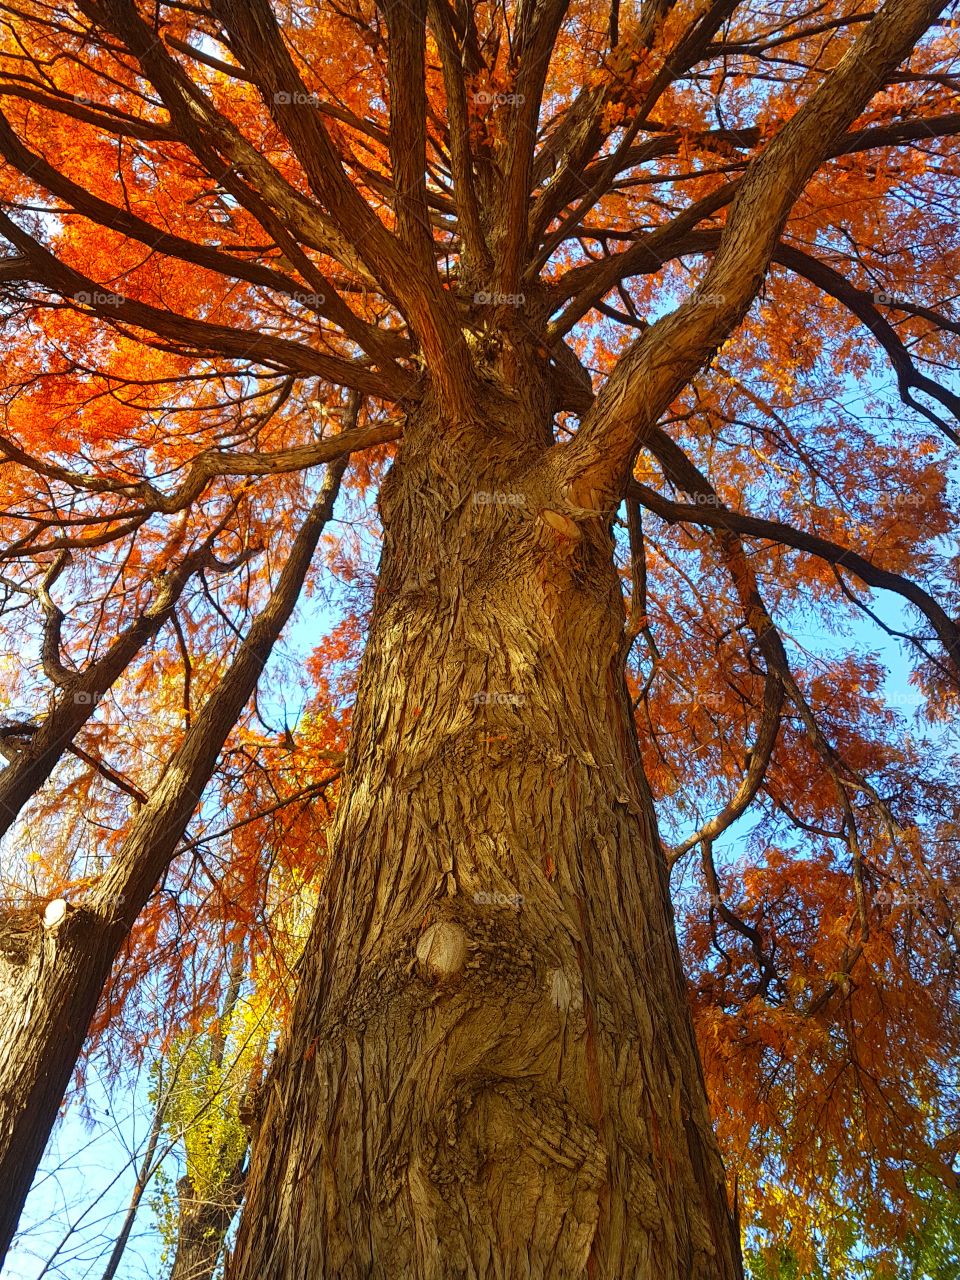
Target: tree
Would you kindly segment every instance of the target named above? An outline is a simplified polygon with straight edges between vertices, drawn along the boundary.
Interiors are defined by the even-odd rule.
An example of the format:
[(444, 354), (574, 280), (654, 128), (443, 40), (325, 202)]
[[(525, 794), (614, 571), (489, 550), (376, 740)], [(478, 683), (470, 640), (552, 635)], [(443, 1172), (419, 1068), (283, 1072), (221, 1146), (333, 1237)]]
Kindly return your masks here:
[(236, 952), (224, 1002), (210, 1031), (200, 1035), (181, 1036), (172, 1046), (161, 1068), (173, 1071), (177, 1081), (171, 1104), (164, 1111), (164, 1125), (174, 1138), (183, 1140), (186, 1170), (177, 1183), (175, 1211), (168, 1213), (164, 1234), (173, 1258), (168, 1280), (211, 1280), (221, 1256), (225, 1237), (241, 1201), (246, 1174), (249, 1137), (244, 1118), (251, 1097), (262, 1084), (263, 1064), (273, 1026), (270, 1011), (243, 997), (242, 955)]
[[(159, 886), (197, 852), (205, 793), (226, 796), (229, 826), (257, 819), (245, 798), (271, 777), (244, 740), (259, 677), (305, 585), (343, 476), (354, 504), (375, 487), (382, 543), (323, 890), (283, 1041), (264, 1094), (230, 1280), (371, 1276), (737, 1277), (742, 1273), (736, 1207), (728, 1199), (674, 926), (669, 880), (697, 856), (708, 905), (680, 920), (692, 963), (694, 1012), (726, 1150), (752, 1172), (750, 1209), (761, 1215), (770, 1168), (782, 1172), (796, 1218), (812, 1212), (811, 1178), (846, 1150), (839, 1118), (854, 1107), (880, 1182), (869, 1230), (891, 1222), (909, 1198), (905, 1168), (956, 1186), (947, 943), (956, 943), (954, 802), (925, 754), (852, 704), (882, 678), (875, 659), (800, 669), (779, 618), (802, 605), (846, 620), (876, 588), (906, 601), (918, 689), (941, 709), (957, 699), (960, 647), (944, 457), (960, 408), (946, 365), (958, 242), (940, 195), (955, 188), (957, 38), (942, 2), (647, 0), (636, 5), (364, 3), (291, 9), (267, 0), (206, 0), (202, 4), (26, 0), (3, 13), (0, 230), (10, 363), (3, 448), (9, 602), (27, 599), (40, 656), (17, 681), (54, 708), (8, 726), (18, 805), (50, 803), (69, 743), (112, 820), (82, 899), (72, 829), (58, 827), (33, 903), (18, 902), (5, 935), (0, 1042), (0, 1239), (6, 1244), (90, 1025), (100, 1035), (148, 951)], [(850, 376), (876, 368), (867, 332), (891, 367), (916, 446), (912, 453), (841, 403)], [(715, 843), (753, 804), (772, 848), (739, 886), (716, 861)], [(684, 777), (720, 804), (671, 847), (660, 837), (654, 804)], [(57, 709), (114, 682), (141, 727), (127, 738)], [(819, 1052), (766, 1142), (764, 1105), (802, 1046)], [(901, 1074), (878, 1071), (888, 1029), (910, 1056)], [(731, 1065), (749, 1070), (748, 1100), (729, 1121)], [(343, 573), (363, 565), (363, 541), (339, 550)], [(735, 728), (717, 745), (711, 718)], [(849, 1164), (832, 1190), (850, 1197)]]

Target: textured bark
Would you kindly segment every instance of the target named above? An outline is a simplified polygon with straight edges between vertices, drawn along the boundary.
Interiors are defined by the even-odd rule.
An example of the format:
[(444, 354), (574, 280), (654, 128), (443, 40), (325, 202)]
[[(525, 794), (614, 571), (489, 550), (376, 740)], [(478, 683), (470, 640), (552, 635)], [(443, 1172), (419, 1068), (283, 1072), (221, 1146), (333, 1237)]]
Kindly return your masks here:
[(482, 424), (454, 432), (424, 413), (407, 426), (402, 452), (383, 488), (384, 555), (357, 705), (328, 886), (303, 963), (293, 1021), (268, 1081), (230, 1280), (437, 1280), (538, 1277), (556, 1280), (730, 1280), (741, 1275), (736, 1228), (727, 1204), (685, 993), (663, 861), (620, 664), (623, 609), (608, 518), (563, 510), (562, 479), (551, 477), (550, 441), (525, 409), (491, 395)]
[(178, 1183), (179, 1209), (176, 1252), (168, 1280), (209, 1280), (214, 1273), (224, 1245), (225, 1236), (238, 1209), (243, 1195), (245, 1168), (242, 1161), (225, 1181), (214, 1200), (197, 1198), (190, 1178), (186, 1175)]
[[(8, 941), (0, 944), (0, 1240), (0, 1259), (5, 1253), (77, 1059), (85, 1035), (124, 934), (122, 925), (107, 922), (94, 911), (80, 907), (70, 910), (53, 929), (44, 928), (39, 911), (24, 910), (0, 923)], [(15, 932), (20, 942), (15, 954), (9, 942)]]

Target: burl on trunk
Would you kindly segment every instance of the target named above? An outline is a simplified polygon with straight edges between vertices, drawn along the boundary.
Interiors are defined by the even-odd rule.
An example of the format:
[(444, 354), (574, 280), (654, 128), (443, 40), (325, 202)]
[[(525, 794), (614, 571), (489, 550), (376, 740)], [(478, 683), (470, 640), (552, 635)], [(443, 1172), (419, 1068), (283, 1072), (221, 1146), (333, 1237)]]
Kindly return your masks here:
[(730, 1280), (741, 1275), (736, 1228), (729, 1210), (687, 1006), (667, 884), (622, 671), (623, 602), (613, 556), (612, 515), (571, 508), (550, 469), (551, 439), (492, 393), (485, 421), (444, 436), (426, 410), (407, 426), (401, 453), (380, 494), (384, 549), (325, 898), (303, 961), (295, 1010), (269, 1083), (230, 1280), (435, 1280), (546, 1277), (556, 1280)]

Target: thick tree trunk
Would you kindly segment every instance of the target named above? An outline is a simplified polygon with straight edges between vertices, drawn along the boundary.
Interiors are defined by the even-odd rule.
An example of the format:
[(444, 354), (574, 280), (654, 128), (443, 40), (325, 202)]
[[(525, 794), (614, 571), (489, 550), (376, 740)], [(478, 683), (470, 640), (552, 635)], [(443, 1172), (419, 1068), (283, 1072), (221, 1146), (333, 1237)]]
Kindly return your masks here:
[[(106, 923), (96, 913), (81, 907), (69, 912), (53, 929), (44, 927), (36, 910), (11, 911), (0, 923), (0, 1221), (0, 1261), (5, 1255), (98, 1001), (123, 938), (124, 928)], [(15, 949), (10, 942), (15, 935), (21, 942)]]
[(736, 1227), (729, 1211), (684, 989), (667, 884), (620, 663), (623, 608), (608, 521), (580, 511), (573, 520), (543, 464), (548, 438), (531, 445), (529, 422), (491, 396), (489, 419), (474, 431), (446, 437), (427, 416), (407, 426), (402, 453), (380, 495), (386, 540), (326, 895), (304, 961), (294, 1017), (268, 1084), (230, 1280), (437, 1280), (548, 1277), (552, 1280), (733, 1280), (741, 1275)]

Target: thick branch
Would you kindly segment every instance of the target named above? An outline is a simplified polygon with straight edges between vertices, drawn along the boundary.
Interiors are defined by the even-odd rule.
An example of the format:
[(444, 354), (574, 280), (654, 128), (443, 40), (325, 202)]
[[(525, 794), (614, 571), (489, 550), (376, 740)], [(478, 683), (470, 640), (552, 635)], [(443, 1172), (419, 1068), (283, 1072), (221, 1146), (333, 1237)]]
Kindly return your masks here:
[(398, 235), (402, 246), (413, 258), (421, 272), (429, 274), (434, 270), (433, 239), (428, 213), (426, 183), (426, 72), (425, 68), (426, 0), (383, 0), (388, 30), (388, 70), (390, 125), (389, 148), (393, 178), (394, 206)]
[(671, 865), (691, 849), (703, 842), (711, 842), (731, 826), (747, 809), (759, 791), (764, 779), (779, 732), (780, 716), (784, 698), (784, 687), (779, 673), (773, 669), (767, 671), (764, 689), (764, 699), (760, 722), (750, 754), (747, 770), (735, 794), (723, 809), (692, 835), (668, 851), (668, 860)]
[(304, 344), (181, 315), (171, 310), (155, 307), (107, 290), (95, 281), (63, 263), (0, 210), (0, 232), (30, 260), (33, 277), (46, 288), (87, 307), (100, 318), (119, 323), (126, 323), (163, 337), (180, 350), (192, 353), (208, 353), (303, 375), (313, 375), (333, 383), (382, 399), (392, 399), (388, 383), (363, 363), (326, 355)]
[(490, 254), (483, 228), (478, 196), (465, 84), (462, 68), (462, 54), (457, 44), (453, 15), (446, 0), (429, 0), (428, 12), (441, 59), (449, 125), (449, 145), (458, 221), (464, 248), (464, 270), (468, 277), (485, 278), (492, 265)]
[[(434, 262), (412, 260), (399, 239), (391, 234), (346, 176), (319, 115), (296, 104), (296, 99), (309, 100), (309, 95), (290, 54), (268, 0), (213, 0), (213, 9), (230, 34), (232, 45), (248, 70), (255, 76), (260, 91), (299, 159), (311, 185), (342, 235), (348, 239), (369, 270), (398, 302), (423, 348), (429, 370), (453, 413), (469, 413), (470, 360), (453, 299), (443, 291)], [(415, 137), (416, 127), (405, 121), (405, 133)], [(405, 172), (410, 161), (403, 161)]]
[(206, 450), (190, 463), (183, 483), (170, 494), (165, 494), (147, 480), (130, 481), (102, 476), (88, 476), (32, 456), (11, 440), (0, 436), (0, 453), (49, 478), (92, 493), (116, 493), (126, 496), (138, 508), (104, 514), (104, 522), (114, 522), (154, 512), (172, 514), (182, 510), (199, 498), (208, 483), (216, 477), (274, 475), (309, 469), (370, 447), (396, 441), (402, 435), (402, 422), (393, 420), (380, 425), (351, 429), (309, 444), (273, 452), (234, 453), (226, 450)]
[[(630, 232), (602, 233), (607, 236), (634, 241), (626, 249), (599, 262), (580, 265), (569, 270), (551, 289), (556, 299), (571, 299), (551, 328), (551, 333), (566, 333), (617, 284), (633, 276), (658, 272), (667, 260), (695, 251), (701, 237), (718, 237), (711, 244), (719, 243), (719, 231), (707, 230), (687, 236), (699, 222), (732, 202), (743, 179), (737, 178), (725, 183), (655, 230), (639, 235)], [(960, 134), (960, 113), (902, 121), (847, 133), (830, 148), (827, 158)], [(679, 152), (682, 138), (671, 133), (653, 138), (624, 154), (619, 172), (645, 162)], [(740, 130), (712, 131), (701, 136), (703, 146), (718, 145), (754, 146), (762, 138), (759, 130), (751, 127)], [(590, 228), (573, 228), (570, 234), (585, 234)], [(925, 314), (921, 308), (907, 307), (912, 313)], [(935, 315), (927, 315), (936, 322)]]
[[(120, 232), (162, 254), (195, 264), (229, 278), (241, 280), (293, 297), (303, 294), (303, 289), (294, 279), (268, 266), (241, 259), (214, 247), (200, 244), (161, 230), (126, 209), (119, 208), (72, 181), (23, 144), (13, 131), (5, 117), (0, 114), (0, 154), (20, 171), (83, 216), (112, 230)], [(320, 290), (311, 306), (318, 314), (323, 315), (378, 361), (381, 374), (400, 391), (406, 375), (395, 367), (387, 351), (386, 334), (362, 321), (350, 310), (325, 278), (315, 273), (320, 282)], [(4, 274), (5, 279), (33, 280), (28, 259), (23, 257), (24, 271), (18, 276), (11, 261)]]
[(568, 9), (569, 0), (546, 0), (521, 7), (521, 23), (514, 50), (514, 60), (518, 69), (515, 79), (516, 92), (508, 113), (505, 173), (496, 216), (496, 258), (495, 289), (507, 293), (518, 291), (526, 258), (530, 195), (533, 183), (534, 151), (537, 139), (537, 127), (546, 78), (557, 35)]
[[(56, 655), (44, 653), (45, 673), (62, 687), (53, 707), (31, 735), (29, 743), (0, 774), (0, 838), (8, 831), (30, 799), (48, 779), (66, 750), (73, 749), (81, 759), (89, 759), (84, 752), (72, 747), (74, 737), (95, 712), (98, 699), (118, 680), (135, 656), (161, 629), (170, 616), (191, 577), (201, 565), (209, 562), (208, 546), (188, 557), (163, 580), (153, 601), (136, 620), (116, 637), (105, 654), (82, 671), (67, 672), (59, 658), (59, 631), (63, 615), (49, 600), (49, 580), (38, 594), (49, 619), (56, 618)], [(55, 644), (45, 632), (45, 648)], [(130, 789), (113, 775), (111, 781)], [(50, 670), (55, 656), (56, 668)]]

